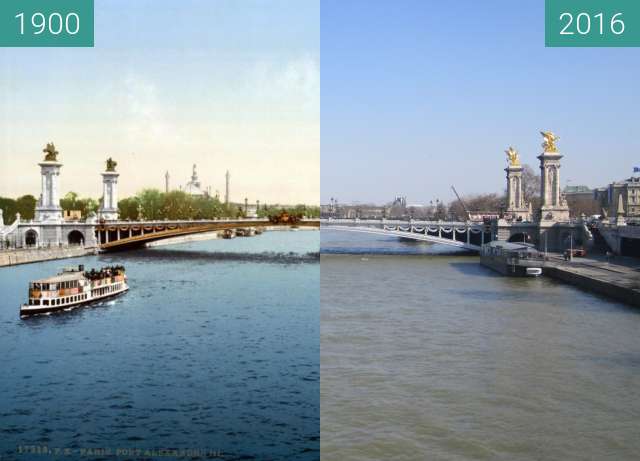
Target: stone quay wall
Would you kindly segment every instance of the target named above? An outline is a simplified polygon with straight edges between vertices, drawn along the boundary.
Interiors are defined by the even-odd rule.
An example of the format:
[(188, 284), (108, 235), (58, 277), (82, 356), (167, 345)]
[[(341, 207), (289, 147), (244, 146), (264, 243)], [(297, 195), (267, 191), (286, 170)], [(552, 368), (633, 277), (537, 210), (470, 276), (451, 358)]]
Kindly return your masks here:
[(615, 276), (611, 280), (583, 273), (568, 267), (550, 266), (543, 269), (545, 275), (558, 280), (618, 301), (638, 307), (640, 307), (640, 291), (635, 283), (626, 283), (618, 281)]
[(43, 261), (61, 259), (78, 257), (96, 253), (97, 249), (78, 246), (76, 247), (59, 247), (45, 248), (23, 249), (0, 251), (0, 267), (31, 263)]

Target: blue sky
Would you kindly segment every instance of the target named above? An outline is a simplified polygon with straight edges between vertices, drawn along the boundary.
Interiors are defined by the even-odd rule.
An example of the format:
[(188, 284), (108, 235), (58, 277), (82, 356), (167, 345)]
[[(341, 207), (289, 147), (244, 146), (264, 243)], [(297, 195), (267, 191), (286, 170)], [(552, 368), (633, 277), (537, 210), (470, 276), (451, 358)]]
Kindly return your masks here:
[(320, 138), (320, 0), (95, 0), (95, 49), (0, 49), (0, 160), (13, 168), (0, 169), (0, 196), (15, 196), (27, 193), (38, 195), (40, 184), (38, 166), (45, 142), (55, 141), (64, 164), (61, 180), (62, 194), (72, 189), (84, 196), (101, 195), (100, 174), (109, 155), (119, 161), (121, 197), (130, 195), (144, 187), (164, 187), (164, 172), (169, 169), (173, 188), (186, 183), (196, 162), (203, 185), (224, 192), (224, 173), (229, 168), (232, 178), (231, 199), (267, 203), (317, 203), (319, 194)]
[(321, 20), (322, 61), (321, 102), (321, 195), (323, 203), (336, 196), (341, 202), (387, 202), (395, 195), (407, 195), (409, 203), (424, 203), (436, 198), (452, 200), (451, 184), (463, 195), (504, 190), (505, 149), (511, 144), (520, 151), (522, 161), (537, 168), (541, 141), (540, 130), (552, 130), (560, 136), (559, 147), (563, 155), (562, 184), (584, 184), (594, 187), (632, 175), (632, 167), (640, 164), (640, 49), (544, 48), (544, 2), (492, 0), (485, 2), (466, 0), (446, 2), (432, 0), (366, 1), (322, 1)]

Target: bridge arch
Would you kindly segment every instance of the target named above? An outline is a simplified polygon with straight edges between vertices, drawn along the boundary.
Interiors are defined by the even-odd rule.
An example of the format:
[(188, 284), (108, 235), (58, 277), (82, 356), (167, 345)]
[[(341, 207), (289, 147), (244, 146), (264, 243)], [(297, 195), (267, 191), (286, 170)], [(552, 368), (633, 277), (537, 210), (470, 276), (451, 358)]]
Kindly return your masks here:
[(85, 240), (85, 236), (81, 231), (77, 230), (72, 230), (72, 231), (68, 233), (67, 240), (69, 245), (84, 245)]
[(38, 232), (34, 229), (30, 229), (25, 232), (25, 238), (24, 236), (26, 246), (37, 246), (38, 242)]
[(560, 240), (562, 247), (566, 249), (570, 248), (571, 246), (576, 247), (582, 246), (584, 243), (583, 238), (575, 232), (567, 231), (563, 231), (561, 235)]
[(479, 251), (481, 248), (481, 244), (490, 241), (490, 237), (484, 240), (483, 231), (475, 226), (468, 229), (464, 227), (464, 223), (455, 223), (427, 225), (422, 227), (409, 224), (405, 227), (400, 226), (387, 226), (377, 227), (362, 225), (344, 225), (329, 223), (322, 226), (322, 229), (338, 231), (362, 233), (391, 236), (414, 240), (423, 241), (457, 247), (472, 251)]
[(519, 232), (514, 234), (509, 237), (508, 242), (517, 243), (533, 243), (533, 239), (529, 233), (525, 232)]

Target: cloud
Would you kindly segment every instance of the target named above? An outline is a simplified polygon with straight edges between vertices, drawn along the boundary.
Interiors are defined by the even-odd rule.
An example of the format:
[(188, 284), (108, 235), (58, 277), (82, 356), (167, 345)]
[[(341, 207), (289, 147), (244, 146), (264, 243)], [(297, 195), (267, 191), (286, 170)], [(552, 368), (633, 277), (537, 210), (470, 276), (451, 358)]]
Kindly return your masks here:
[(252, 69), (248, 72), (246, 86), (260, 97), (277, 100), (287, 99), (298, 104), (302, 104), (306, 108), (312, 108), (319, 107), (320, 89), (320, 69), (319, 62), (311, 56), (305, 55), (282, 62), (274, 60), (261, 60), (254, 63)]
[(175, 127), (171, 127), (166, 116), (166, 102), (161, 100), (157, 87), (153, 82), (137, 74), (129, 74), (116, 83), (112, 93), (111, 114), (116, 120), (119, 128), (127, 139), (139, 141), (149, 142), (162, 136), (166, 139), (168, 135), (177, 136)]

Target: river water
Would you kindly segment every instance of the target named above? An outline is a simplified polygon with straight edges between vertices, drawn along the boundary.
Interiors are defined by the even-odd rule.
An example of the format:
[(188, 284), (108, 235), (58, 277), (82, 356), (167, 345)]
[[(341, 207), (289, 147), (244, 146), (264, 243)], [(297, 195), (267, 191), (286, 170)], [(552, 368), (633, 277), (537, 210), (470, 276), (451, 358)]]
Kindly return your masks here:
[[(318, 231), (270, 232), (251, 238), (205, 241), (130, 252), (0, 268), (0, 459), (143, 459), (127, 455), (125, 449), (186, 449), (213, 455), (223, 452), (225, 459), (272, 459), (313, 460), (319, 458), (319, 296)], [(24, 320), (18, 317), (18, 307), (26, 298), (28, 281), (53, 275), (62, 267), (81, 263), (88, 267), (124, 263), (131, 287), (130, 292), (92, 307)], [(26, 446), (47, 447), (44, 455), (18, 453)], [(87, 449), (105, 449), (107, 456), (83, 456)], [(67, 457), (48, 456), (66, 448)]]
[(505, 278), (479, 266), (477, 257), (447, 254), (447, 248), (368, 235), (322, 231), (321, 256), (321, 447), (322, 460), (531, 460), (640, 459), (640, 311), (544, 278), (530, 279)]

